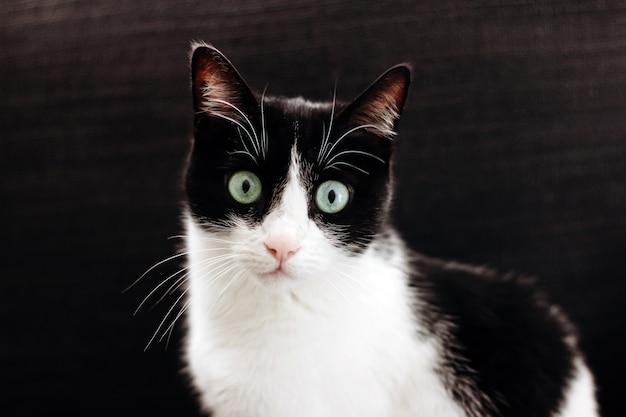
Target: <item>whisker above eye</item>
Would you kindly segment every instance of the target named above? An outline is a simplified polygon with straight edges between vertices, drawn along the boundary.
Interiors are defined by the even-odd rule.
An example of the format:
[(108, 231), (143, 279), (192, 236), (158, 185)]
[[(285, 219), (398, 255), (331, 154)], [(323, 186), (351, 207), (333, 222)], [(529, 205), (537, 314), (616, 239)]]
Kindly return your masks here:
[(254, 126), (251, 122), (250, 120), (245, 113), (236, 106), (229, 102), (221, 99), (217, 99), (215, 98), (211, 100), (214, 101), (218, 103), (223, 104), (232, 108), (240, 114), (248, 124), (250, 127), (255, 139), (257, 143), (258, 141), (258, 137)]
[(369, 172), (349, 163), (340, 161), (337, 161), (332, 164), (328, 165), (324, 168), (324, 170), (333, 168), (336, 169), (341, 169), (336, 166), (340, 165), (347, 166), (354, 169), (359, 171), (366, 175), (369, 175)]
[[(243, 130), (248, 138), (255, 152), (256, 156), (249, 153), (254, 160), (258, 165), (258, 161), (257, 157), (261, 155), (258, 143), (258, 139), (253, 138), (251, 133), (238, 121), (230, 117), (217, 113), (215, 115), (234, 124), (238, 127), (238, 131), (241, 137), (241, 131), (239, 129)], [(246, 151), (250, 152), (242, 136), (241, 138), (242, 144)]]
[(263, 156), (266, 157), (267, 155), (267, 151), (269, 146), (268, 137), (266, 129), (265, 115), (264, 110), (264, 105), (265, 97), (268, 86), (267, 84), (264, 89), (262, 94), (260, 104), (261, 118), (262, 132), (261, 130), (262, 138)]
[(368, 152), (356, 150), (348, 150), (333, 154), (333, 152), (338, 145), (347, 137), (354, 132), (365, 129), (374, 129), (382, 132), (385, 130), (376, 125), (370, 124), (356, 126), (344, 133), (335, 141), (330, 145), (329, 137), (330, 133), (330, 128), (323, 142), (318, 157), (318, 164), (322, 167), (323, 170), (331, 168), (339, 169), (336, 165), (344, 165), (355, 169), (369, 176), (369, 172), (354, 165), (344, 162), (339, 163), (336, 160), (344, 155), (353, 154), (359, 154), (370, 157), (382, 163), (386, 162), (381, 158)]
[(323, 161), (325, 162), (327, 158), (331, 155), (335, 147), (344, 139), (351, 134), (357, 131), (370, 128), (370, 129), (381, 130), (382, 130), (380, 127), (372, 124), (368, 124), (364, 125), (360, 125), (353, 128), (349, 130), (343, 134), (335, 141), (326, 154), (325, 157)]
[(249, 156), (255, 163), (257, 162), (256, 159), (249, 151), (245, 150), (246, 151), (235, 151), (227, 153), (230, 155), (235, 155), (239, 154)]
[(240, 151), (246, 154), (256, 163), (257, 163), (257, 159), (256, 158), (250, 151), (248, 147), (245, 142), (241, 133), (241, 129), (238, 127), (237, 126), (237, 131), (239, 135), (241, 142), (242, 146), (244, 147), (244, 151)]
[(330, 135), (332, 130), (334, 119), (336, 107), (336, 93), (337, 87), (335, 83), (334, 91), (329, 126), (327, 133), (325, 130), (325, 123), (323, 126), (323, 133), (322, 144), (319, 151), (318, 156), (318, 164), (321, 165), (326, 157), (327, 148), (330, 142)]
[(386, 162), (381, 158), (371, 153), (363, 151), (357, 150), (345, 150), (334, 155), (325, 163), (330, 164), (331, 164), (337, 159), (344, 155), (353, 154), (361, 155), (370, 157), (382, 163)]

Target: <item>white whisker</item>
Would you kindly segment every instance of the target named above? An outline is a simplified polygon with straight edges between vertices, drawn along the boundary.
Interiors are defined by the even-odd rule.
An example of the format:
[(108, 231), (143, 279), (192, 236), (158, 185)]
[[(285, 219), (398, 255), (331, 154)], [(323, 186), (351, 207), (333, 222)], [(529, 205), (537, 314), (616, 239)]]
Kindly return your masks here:
[[(168, 342), (171, 335), (173, 331), (174, 327), (177, 322), (187, 311), (191, 304), (191, 300), (188, 300), (181, 308), (176, 316), (164, 331), (158, 341), (162, 341), (165, 336), (168, 335)], [(224, 292), (244, 273), (240, 271), (240, 272), (231, 278), (226, 285), (218, 295), (216, 299), (212, 305), (209, 310), (209, 314), (215, 305), (219, 300)], [(227, 268), (226, 268), (219, 274), (215, 277), (207, 284), (203, 286), (203, 291), (207, 289), (216, 281), (223, 275), (233, 269), (233, 265), (231, 265)], [(175, 304), (180, 300), (180, 296), (179, 298)]]
[[(234, 239), (216, 238), (214, 237), (207, 236), (205, 237), (198, 237), (196, 238), (202, 241), (209, 242), (233, 244), (238, 242)], [(187, 236), (182, 235), (184, 236), (179, 236), (186, 238)]]
[[(217, 113), (215, 115), (228, 121), (236, 125), (245, 132), (256, 154), (258, 156), (260, 151), (257, 143), (250, 132), (238, 121), (230, 117)], [(248, 152), (249, 150), (245, 144), (242, 137), (242, 144)], [(254, 160), (258, 163), (257, 158), (250, 153)]]
[[(220, 279), (223, 275), (231, 270), (235, 267), (233, 260), (236, 255), (229, 254), (220, 256), (220, 259), (213, 258), (195, 263), (194, 266), (202, 266), (194, 272), (201, 273), (210, 268), (211, 271), (215, 273), (213, 277), (204, 285), (202, 290), (209, 288), (213, 283)], [(190, 291), (190, 287), (188, 287), (180, 294), (168, 310), (150, 339), (145, 348), (146, 349), (152, 344), (164, 327), (165, 323), (172, 314), (175, 308), (186, 294)], [(176, 315), (172, 322), (167, 326), (159, 338), (161, 342), (165, 336), (172, 331), (173, 327), (177, 321), (184, 313), (188, 306), (189, 302), (187, 302)], [(219, 263), (225, 263), (216, 269), (213, 269), (212, 266)]]
[(158, 267), (168, 262), (186, 255), (190, 254), (189, 250), (184, 252), (181, 252), (166, 258), (156, 263), (149, 268), (138, 278), (131, 284), (127, 288), (122, 291), (122, 293), (126, 292), (129, 290), (139, 282), (147, 275), (152, 271)]
[(334, 155), (325, 163), (330, 164), (332, 164), (334, 160), (338, 159), (339, 158), (343, 155), (350, 154), (357, 154), (367, 156), (372, 158), (382, 163), (386, 162), (381, 158), (371, 153), (363, 151), (355, 150), (345, 150)]
[(190, 274), (191, 273), (187, 272), (184, 274), (180, 276), (163, 294), (156, 303), (157, 304), (161, 302), (165, 297), (170, 295), (176, 292), (187, 280)]
[(244, 147), (244, 151), (237, 151), (233, 152), (233, 154), (238, 153), (242, 153), (249, 156), (256, 164), (257, 160), (256, 158), (250, 151), (244, 140), (239, 127), (237, 127), (237, 131), (239, 135), (241, 142), (242, 146)]
[(361, 172), (366, 175), (369, 175), (369, 172), (349, 163), (340, 161), (338, 161), (326, 166), (325, 166), (324, 170), (333, 168), (336, 169), (340, 170), (341, 169), (336, 166), (338, 165), (342, 165), (350, 167)]
[(325, 163), (327, 159), (332, 153), (336, 146), (345, 138), (356, 131), (369, 128), (378, 130), (382, 130), (380, 127), (372, 124), (365, 125), (360, 125), (355, 127), (351, 129), (346, 132), (335, 141), (328, 151), (324, 156), (322, 163)]
[(260, 106), (261, 116), (262, 133), (263, 156), (267, 158), (268, 145), (269, 145), (267, 132), (266, 127), (264, 109), (264, 104), (265, 96), (268, 86), (267, 84), (263, 91), (261, 98)]
[(327, 149), (330, 143), (330, 133), (331, 135), (334, 120), (336, 105), (336, 93), (337, 87), (335, 83), (334, 91), (329, 126), (327, 133), (325, 130), (325, 123), (323, 126), (323, 138), (319, 153), (318, 154), (318, 164), (321, 165), (325, 159), (326, 155)]
[(231, 254), (223, 254), (225, 255), (214, 256), (209, 259), (200, 261), (187, 265), (165, 279), (148, 294), (137, 308), (134, 314), (136, 314), (152, 295), (167, 282), (174, 277), (184, 271), (188, 271), (180, 276), (163, 294), (156, 302), (155, 305), (161, 302), (166, 296), (171, 294), (179, 288), (186, 280), (190, 273), (189, 270), (193, 268), (201, 268), (197, 270), (201, 272), (206, 269), (224, 260), (229, 260), (235, 258), (235, 256)]
[(214, 101), (228, 106), (232, 108), (240, 114), (248, 124), (250, 126), (252, 133), (253, 133), (257, 143), (258, 143), (258, 137), (254, 126), (249, 119), (245, 113), (236, 106), (229, 102), (224, 100), (218, 99), (211, 99)]
[[(163, 280), (152, 290), (149, 293), (141, 302), (135, 310), (133, 315), (136, 315), (146, 302), (163, 286), (169, 281), (177, 275), (189, 269), (189, 267), (185, 267), (180, 269)], [(181, 278), (180, 276), (176, 281), (183, 279), (183, 280), (187, 277), (188, 273), (184, 273)], [(161, 301), (163, 297), (156, 303), (157, 304)], [(167, 293), (170, 291), (166, 291), (166, 295)]]
[(187, 295), (188, 289), (184, 290), (181, 294), (172, 305), (160, 323), (153, 335), (148, 342), (144, 349), (144, 351), (148, 349), (159, 333), (165, 322), (181, 299)]
[(254, 138), (250, 132), (242, 123), (235, 119), (231, 117), (218, 113), (214, 113), (214, 115), (230, 122), (234, 124), (240, 128), (245, 132), (247, 136), (250, 140), (250, 142), (254, 147), (255, 143)]
[(245, 150), (246, 151), (237, 151), (229, 152), (229, 155), (235, 155), (240, 154), (248, 156), (256, 163), (257, 162), (256, 159), (249, 151)]

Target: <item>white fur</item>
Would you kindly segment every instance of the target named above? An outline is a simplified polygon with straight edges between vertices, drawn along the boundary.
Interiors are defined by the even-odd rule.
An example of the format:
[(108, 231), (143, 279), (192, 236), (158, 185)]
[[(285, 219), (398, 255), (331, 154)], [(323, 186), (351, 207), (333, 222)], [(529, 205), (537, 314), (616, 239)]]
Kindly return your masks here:
[(581, 358), (577, 358), (575, 362), (575, 374), (566, 395), (563, 407), (557, 415), (559, 417), (589, 417), (598, 416), (597, 405), (595, 401), (595, 385), (593, 380), (593, 376)]
[[(373, 248), (360, 256), (349, 257), (331, 244), (326, 236), (307, 216), (307, 201), (298, 177), (298, 164), (294, 157), (287, 185), (281, 200), (259, 227), (251, 228), (241, 223), (226, 234), (207, 233), (189, 217), (187, 221), (189, 260), (191, 266), (189, 295), (187, 355), (190, 374), (205, 407), (214, 411), (216, 417), (236, 416), (309, 417), (400, 417), (404, 416), (455, 417), (464, 415), (451, 399), (433, 369), (439, 361), (434, 341), (418, 339), (418, 325), (413, 317), (411, 298), (405, 280), (406, 258), (401, 248), (394, 252), (391, 261), (381, 259)], [(264, 241), (271, 233), (290, 233), (300, 239), (300, 249), (283, 266), (283, 272), (273, 273), (279, 262), (264, 248)], [(210, 259), (224, 254), (227, 260), (206, 266)]]

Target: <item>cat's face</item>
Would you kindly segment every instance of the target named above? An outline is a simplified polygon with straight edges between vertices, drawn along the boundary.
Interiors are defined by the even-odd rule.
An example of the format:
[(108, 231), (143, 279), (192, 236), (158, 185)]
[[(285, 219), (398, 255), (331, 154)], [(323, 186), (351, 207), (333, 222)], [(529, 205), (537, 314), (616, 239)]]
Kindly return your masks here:
[(269, 283), (304, 280), (327, 270), (330, 265), (361, 253), (378, 233), (388, 213), (391, 189), (390, 180), (390, 161), (393, 145), (392, 138), (408, 90), (409, 70), (404, 66), (392, 68), (348, 106), (337, 102), (313, 103), (300, 99), (273, 98), (254, 94), (226, 58), (214, 48), (204, 45), (194, 49), (192, 61), (192, 80), (195, 110), (195, 136), (186, 179), (189, 213), (207, 240), (222, 241), (223, 256), (232, 258), (238, 269)]

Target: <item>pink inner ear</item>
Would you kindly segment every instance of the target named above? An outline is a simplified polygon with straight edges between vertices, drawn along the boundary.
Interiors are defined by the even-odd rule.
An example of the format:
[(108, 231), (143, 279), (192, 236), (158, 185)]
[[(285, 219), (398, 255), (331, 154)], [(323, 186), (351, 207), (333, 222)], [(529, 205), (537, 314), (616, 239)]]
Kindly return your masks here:
[(194, 75), (194, 87), (196, 96), (198, 101), (197, 106), (199, 111), (203, 111), (212, 115), (230, 115), (236, 113), (235, 108), (240, 106), (242, 100), (240, 94), (237, 89), (240, 87), (240, 83), (224, 62), (222, 62), (210, 55), (202, 54), (197, 59)]
[(372, 125), (376, 126), (379, 134), (381, 133), (386, 136), (393, 136), (396, 122), (399, 117), (399, 112), (393, 95), (386, 92), (382, 92), (370, 98), (363, 106), (355, 112), (352, 117), (353, 121), (361, 125)]
[(404, 103), (406, 97), (406, 93), (407, 87), (406, 82), (404, 78), (396, 80), (391, 80), (387, 86), (383, 94), (387, 96), (387, 101), (394, 103), (394, 107), (398, 110)]
[(378, 127), (379, 133), (383, 133), (386, 136), (393, 136), (395, 126), (399, 118), (406, 97), (408, 85), (408, 80), (406, 69), (400, 67), (391, 70), (376, 82), (355, 102), (356, 106), (352, 115), (352, 120), (361, 125), (374, 125)]

